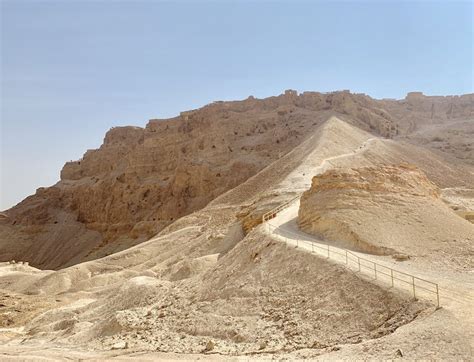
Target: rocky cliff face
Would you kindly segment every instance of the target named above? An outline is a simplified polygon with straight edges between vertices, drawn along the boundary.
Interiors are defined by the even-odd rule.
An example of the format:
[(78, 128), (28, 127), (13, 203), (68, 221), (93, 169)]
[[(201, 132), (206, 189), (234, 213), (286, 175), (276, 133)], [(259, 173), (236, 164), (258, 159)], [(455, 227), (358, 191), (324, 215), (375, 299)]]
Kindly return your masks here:
[(375, 100), (365, 95), (343, 92), (327, 93), (306, 92), (299, 95), (294, 91), (287, 91), (282, 95), (259, 100), (251, 97), (243, 101), (213, 103), (200, 109), (182, 113), (176, 118), (164, 120), (152, 120), (144, 127), (119, 127), (111, 129), (106, 135), (103, 144), (99, 149), (87, 151), (81, 160), (66, 163), (61, 173), (61, 180), (53, 187), (37, 189), (37, 193), (6, 212), (6, 216), (0, 220), (0, 244), (2, 251), (1, 260), (28, 259), (32, 265), (44, 268), (57, 268), (104, 255), (144, 241), (177, 219), (201, 208), (217, 196), (240, 184), (292, 149), (313, 133), (321, 123), (334, 114), (363, 129), (388, 137), (407, 132), (413, 128), (413, 117), (406, 116), (415, 111), (418, 124), (449, 120), (474, 114), (472, 95), (460, 97), (427, 97), (420, 95), (410, 95), (403, 101)]
[(320, 236), (345, 248), (377, 254), (394, 254), (401, 253), (413, 256), (419, 256), (428, 253), (435, 254), (450, 244), (451, 254), (465, 260), (464, 254), (472, 249), (474, 227), (466, 220), (460, 217), (441, 201), (439, 189), (416, 167), (408, 165), (392, 166), (365, 167), (346, 170), (333, 169), (313, 178), (311, 189), (303, 194), (298, 215), (298, 224), (302, 230)]

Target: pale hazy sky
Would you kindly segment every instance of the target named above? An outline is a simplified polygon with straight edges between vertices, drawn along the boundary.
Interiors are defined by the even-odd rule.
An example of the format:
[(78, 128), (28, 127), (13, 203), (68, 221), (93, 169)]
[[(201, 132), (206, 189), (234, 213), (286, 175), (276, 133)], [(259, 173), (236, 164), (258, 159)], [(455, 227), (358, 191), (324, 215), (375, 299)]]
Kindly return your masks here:
[(118, 125), (145, 125), (148, 119), (174, 116), (183, 110), (195, 108), (216, 100), (228, 100), (276, 95), (287, 89), (325, 91), (349, 89), (379, 98), (388, 97), (402, 98), (410, 90), (439, 95), (473, 93), (473, 2), (352, 1), (341, 2), (255, 1), (172, 1), (41, 1), (1, 0), (1, 143), (0, 210), (10, 207), (40, 187), (54, 184), (65, 161), (80, 158), (87, 149), (99, 147), (108, 128)]

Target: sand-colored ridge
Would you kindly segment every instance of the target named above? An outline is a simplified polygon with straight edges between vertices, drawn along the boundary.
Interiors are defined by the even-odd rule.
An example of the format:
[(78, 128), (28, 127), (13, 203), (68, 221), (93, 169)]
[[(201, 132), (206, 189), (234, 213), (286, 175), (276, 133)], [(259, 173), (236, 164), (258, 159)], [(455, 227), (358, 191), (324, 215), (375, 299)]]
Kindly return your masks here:
[[(474, 234), (474, 227), (465, 220), (454, 213), (440, 198), (440, 191), (418, 168), (406, 165), (354, 168), (343, 170), (332, 170), (314, 177), (312, 187), (302, 195), (298, 218), (299, 227), (303, 230), (325, 238), (347, 243), (348, 248), (376, 254), (395, 254), (416, 255), (431, 254), (434, 258), (449, 249), (452, 258), (465, 259), (466, 253), (473, 252)], [(474, 265), (467, 264), (463, 267), (471, 269)]]
[[(254, 104), (255, 100), (232, 104), (230, 112), (260, 112), (259, 107), (279, 110), (281, 117), (292, 114), (310, 123), (304, 136), (287, 144), (287, 150), (260, 165), (261, 169), (212, 199), (207, 205), (166, 225), (148, 240), (109, 255), (77, 263), (56, 271), (0, 264), (0, 288), (9, 311), (21, 304), (27, 320), (13, 316), (13, 323), (0, 331), (0, 357), (58, 358), (66, 353), (74, 358), (110, 358), (114, 356), (148, 358), (226, 358), (236, 356), (247, 358), (358, 358), (362, 359), (395, 358), (397, 349), (402, 348), (406, 357), (416, 359), (428, 356), (446, 359), (469, 358), (473, 335), (462, 332), (473, 318), (465, 307), (471, 295), (472, 278), (465, 272), (471, 267), (458, 264), (470, 260), (449, 245), (426, 255), (416, 252), (411, 259), (402, 263), (385, 256), (368, 256), (381, 262), (405, 268), (412, 273), (438, 282), (460, 300), (444, 299), (440, 311), (424, 300), (414, 301), (409, 295), (373, 282), (325, 259), (283, 243), (259, 226), (263, 213), (309, 189), (314, 176), (321, 174), (341, 174), (354, 167), (389, 168), (402, 162), (411, 162), (422, 170), (438, 194), (447, 188), (469, 188), (470, 165), (445, 162), (451, 157), (372, 133), (370, 125), (376, 118), (350, 120), (349, 113), (325, 111), (315, 116), (304, 103), (318, 96), (309, 94), (303, 97), (287, 94), (283, 97)], [(370, 99), (337, 95), (322, 98), (350, 113), (362, 99), (370, 103)], [(299, 207), (294, 204), (271, 222), (281, 222), (300, 233), (296, 221)], [(205, 122), (198, 113), (182, 114), (180, 129), (191, 134), (199, 122)], [(104, 147), (117, 147), (130, 133), (139, 135), (142, 129), (112, 131)], [(438, 207), (467, 225), (471, 226), (439, 199), (426, 205), (427, 212)], [(153, 122), (148, 128), (163, 131), (175, 121)], [(434, 259), (440, 259), (440, 253), (450, 261), (440, 268)], [(0, 309), (0, 318), (8, 315)], [(464, 194), (457, 194), (459, 204)], [(275, 146), (264, 151), (275, 152)]]
[[(4, 213), (6, 217), (0, 219), (0, 246), (3, 250), (0, 261), (23, 258), (42, 269), (58, 269), (114, 253), (145, 241), (181, 217), (202, 208), (217, 197), (238, 186), (296, 148), (316, 133), (318, 128), (333, 115), (354, 126), (354, 130), (363, 130), (377, 136), (401, 139), (405, 141), (426, 146), (424, 137), (417, 137), (424, 127), (445, 127), (453, 133), (440, 157), (454, 158), (455, 170), (469, 158), (469, 140), (459, 136), (459, 132), (469, 131), (469, 117), (473, 116), (472, 94), (456, 97), (428, 97), (421, 94), (408, 95), (404, 100), (377, 100), (363, 94), (354, 94), (346, 91), (326, 93), (308, 92), (300, 93), (289, 90), (279, 96), (262, 99), (251, 97), (241, 101), (212, 103), (199, 109), (183, 112), (177, 117), (165, 120), (150, 120), (145, 127), (115, 127), (108, 131), (100, 148), (95, 150), (88, 150), (80, 160), (67, 162), (61, 173), (61, 180), (54, 186), (38, 189), (36, 193)], [(447, 187), (451, 187), (463, 172), (458, 172)], [(347, 140), (349, 136), (345, 133), (341, 140)]]

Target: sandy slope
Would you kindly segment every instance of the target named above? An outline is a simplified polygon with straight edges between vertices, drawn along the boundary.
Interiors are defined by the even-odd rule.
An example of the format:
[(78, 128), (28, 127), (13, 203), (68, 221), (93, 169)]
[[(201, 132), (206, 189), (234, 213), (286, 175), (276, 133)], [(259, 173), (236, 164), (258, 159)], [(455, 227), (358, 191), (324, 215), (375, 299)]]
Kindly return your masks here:
[[(423, 257), (401, 263), (395, 261), (389, 257), (378, 256), (360, 253), (354, 253), (365, 258), (396, 269), (439, 283), (441, 290), (441, 304), (445, 310), (441, 314), (448, 312), (455, 316), (456, 322), (446, 320), (443, 329), (453, 331), (472, 348), (474, 344), (474, 332), (472, 328), (474, 317), (471, 306), (474, 301), (474, 278), (472, 274), (472, 265), (467, 272), (469, 273), (459, 273), (456, 263), (450, 263), (455, 252), (450, 246), (445, 246), (444, 254), (432, 256), (437, 249), (431, 251), (425, 250), (424, 259)], [(299, 201), (295, 201), (275, 218), (270, 220), (271, 228), (264, 228), (270, 234), (292, 245), (296, 245), (297, 240), (309, 240), (318, 242), (318, 239), (299, 230), (296, 222), (299, 208)], [(374, 162), (373, 159), (360, 160), (358, 153), (373, 155), (377, 152), (371, 152), (370, 147), (375, 144), (379, 145), (377, 149), (378, 159), (382, 158), (380, 151), (380, 144), (386, 141), (369, 139), (369, 142), (364, 143), (354, 152), (348, 152), (337, 157), (331, 157), (323, 160), (319, 166), (315, 167), (311, 162), (300, 165), (301, 173), (312, 175), (320, 173), (328, 169), (328, 164), (335, 163), (339, 166)], [(332, 357), (341, 358), (349, 356), (353, 353), (365, 352), (363, 348), (352, 348), (344, 352), (334, 352)], [(445, 343), (440, 343), (441, 348), (432, 348), (429, 355), (439, 358), (446, 351)], [(431, 333), (423, 332), (430, 334), (430, 338), (437, 334), (436, 328), (440, 328), (441, 324), (437, 318), (433, 317), (433, 321), (428, 321), (427, 325), (433, 322)], [(451, 358), (461, 351), (464, 356), (471, 356), (471, 350), (465, 346), (452, 354), (448, 351), (445, 356)], [(293, 179), (293, 188), (298, 189), (309, 181)], [(300, 248), (309, 252), (315, 250), (308, 244), (300, 244)], [(346, 243), (331, 241), (332, 246), (348, 247)], [(320, 245), (323, 249), (329, 241), (319, 240)], [(465, 255), (467, 251), (463, 249), (464, 260), (468, 262), (470, 257)], [(379, 348), (376, 357), (383, 357)], [(416, 354), (416, 348), (410, 352)], [(412, 325), (401, 328), (409, 329)], [(395, 343), (402, 343), (397, 338)], [(390, 336), (385, 339), (395, 339)], [(402, 344), (407, 345), (406, 340)], [(463, 221), (463, 226), (467, 224)]]
[(470, 270), (474, 267), (469, 257), (474, 254), (474, 226), (468, 221), (454, 212), (440, 197), (440, 190), (417, 168), (407, 165), (379, 166), (332, 170), (314, 177), (312, 187), (302, 195), (298, 218), (299, 227), (303, 230), (323, 238), (346, 243), (346, 248), (379, 255), (400, 254), (417, 257), (429, 258), (435, 263), (440, 260), (454, 268)]
[[(361, 354), (381, 358), (390, 358), (394, 355), (386, 353), (387, 348), (396, 346), (402, 349), (409, 358), (448, 358), (471, 357), (474, 344), (474, 332), (472, 328), (474, 321), (474, 315), (472, 308), (474, 301), (474, 275), (470, 274), (462, 274), (455, 271), (437, 270), (424, 261), (413, 261), (397, 262), (389, 257), (360, 253), (352, 251), (354, 254), (382, 265), (429, 280), (434, 281), (439, 284), (441, 309), (431, 316), (425, 318), (422, 323), (418, 321), (402, 328), (393, 335), (383, 338), (385, 342), (376, 342), (377, 350), (373, 347), (372, 343), (365, 343), (360, 346), (350, 346), (346, 349), (323, 356), (326, 358), (349, 358), (355, 354)], [(299, 249), (312, 253), (316, 250), (317, 254), (323, 256), (327, 243), (299, 230), (296, 221), (300, 201), (296, 201), (270, 221), (271, 228), (263, 228), (278, 239), (291, 245), (296, 246), (298, 240)], [(421, 298), (437, 303), (435, 297), (429, 293), (422, 293)], [(307, 243), (301, 243), (302, 239), (318, 244), (322, 249), (313, 248)], [(403, 284), (399, 283), (397, 288), (410, 292)], [(389, 287), (389, 281), (379, 279), (378, 283), (384, 284)], [(343, 258), (336, 258), (334, 262), (344, 264)], [(345, 250), (331, 245), (331, 250), (341, 251)], [(419, 334), (424, 341), (425, 345), (420, 345)], [(370, 276), (371, 272), (367, 271), (364, 275)], [(447, 340), (443, 337), (452, 334)]]
[[(368, 153), (381, 140), (333, 118), (313, 136), (240, 186), (219, 197), (202, 210), (178, 220), (147, 242), (103, 258), (56, 271), (43, 271), (24, 266), (0, 264), (0, 288), (10, 309), (14, 297), (22, 298), (16, 309), (28, 314), (28, 323), (16, 316), (0, 333), (3, 343), (0, 347), (0, 356), (42, 357), (103, 358), (115, 356), (149, 358), (196, 358), (197, 354), (206, 352), (218, 356), (286, 357), (359, 358), (396, 358), (399, 347), (407, 357), (467, 358), (469, 354), (469, 338), (463, 334), (460, 319), (469, 317), (461, 306), (454, 310), (443, 300), (445, 308), (435, 312), (422, 301), (414, 303), (409, 296), (373, 283), (340, 266), (301, 250), (288, 247), (256, 227), (244, 235), (238, 216), (244, 210), (251, 218), (305, 189), (310, 182), (314, 169), (325, 160), (324, 169)], [(462, 286), (470, 278), (464, 273), (444, 271), (437, 279), (432, 274), (429, 279)], [(406, 263), (412, 269), (430, 270), (413, 260)], [(461, 289), (451, 288), (451, 292), (460, 294)]]

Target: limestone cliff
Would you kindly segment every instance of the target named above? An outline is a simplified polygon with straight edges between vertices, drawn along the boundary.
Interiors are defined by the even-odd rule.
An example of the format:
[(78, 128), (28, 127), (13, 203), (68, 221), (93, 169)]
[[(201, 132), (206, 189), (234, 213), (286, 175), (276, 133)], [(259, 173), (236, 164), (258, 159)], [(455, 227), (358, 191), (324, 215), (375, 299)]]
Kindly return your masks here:
[[(306, 92), (299, 95), (294, 91), (286, 91), (283, 95), (262, 99), (249, 98), (243, 101), (216, 102), (196, 110), (181, 113), (178, 117), (165, 120), (152, 120), (144, 127), (119, 127), (111, 129), (106, 135), (103, 144), (99, 149), (87, 151), (81, 160), (66, 163), (61, 173), (61, 180), (52, 187), (38, 189), (36, 193), (6, 212), (0, 223), (1, 260), (23, 259), (40, 268), (56, 268), (109, 254), (146, 240), (177, 219), (202, 207), (219, 195), (235, 187), (293, 149), (316, 131), (319, 125), (333, 114), (363, 129), (387, 137), (407, 132), (413, 128), (413, 118), (406, 116), (415, 111), (417, 124), (425, 124), (436, 121), (442, 122), (474, 114), (472, 95), (457, 97), (440, 97), (410, 96), (401, 101), (389, 100), (375, 100), (365, 95), (342, 92), (324, 93)], [(435, 104), (434, 108), (425, 104)]]

